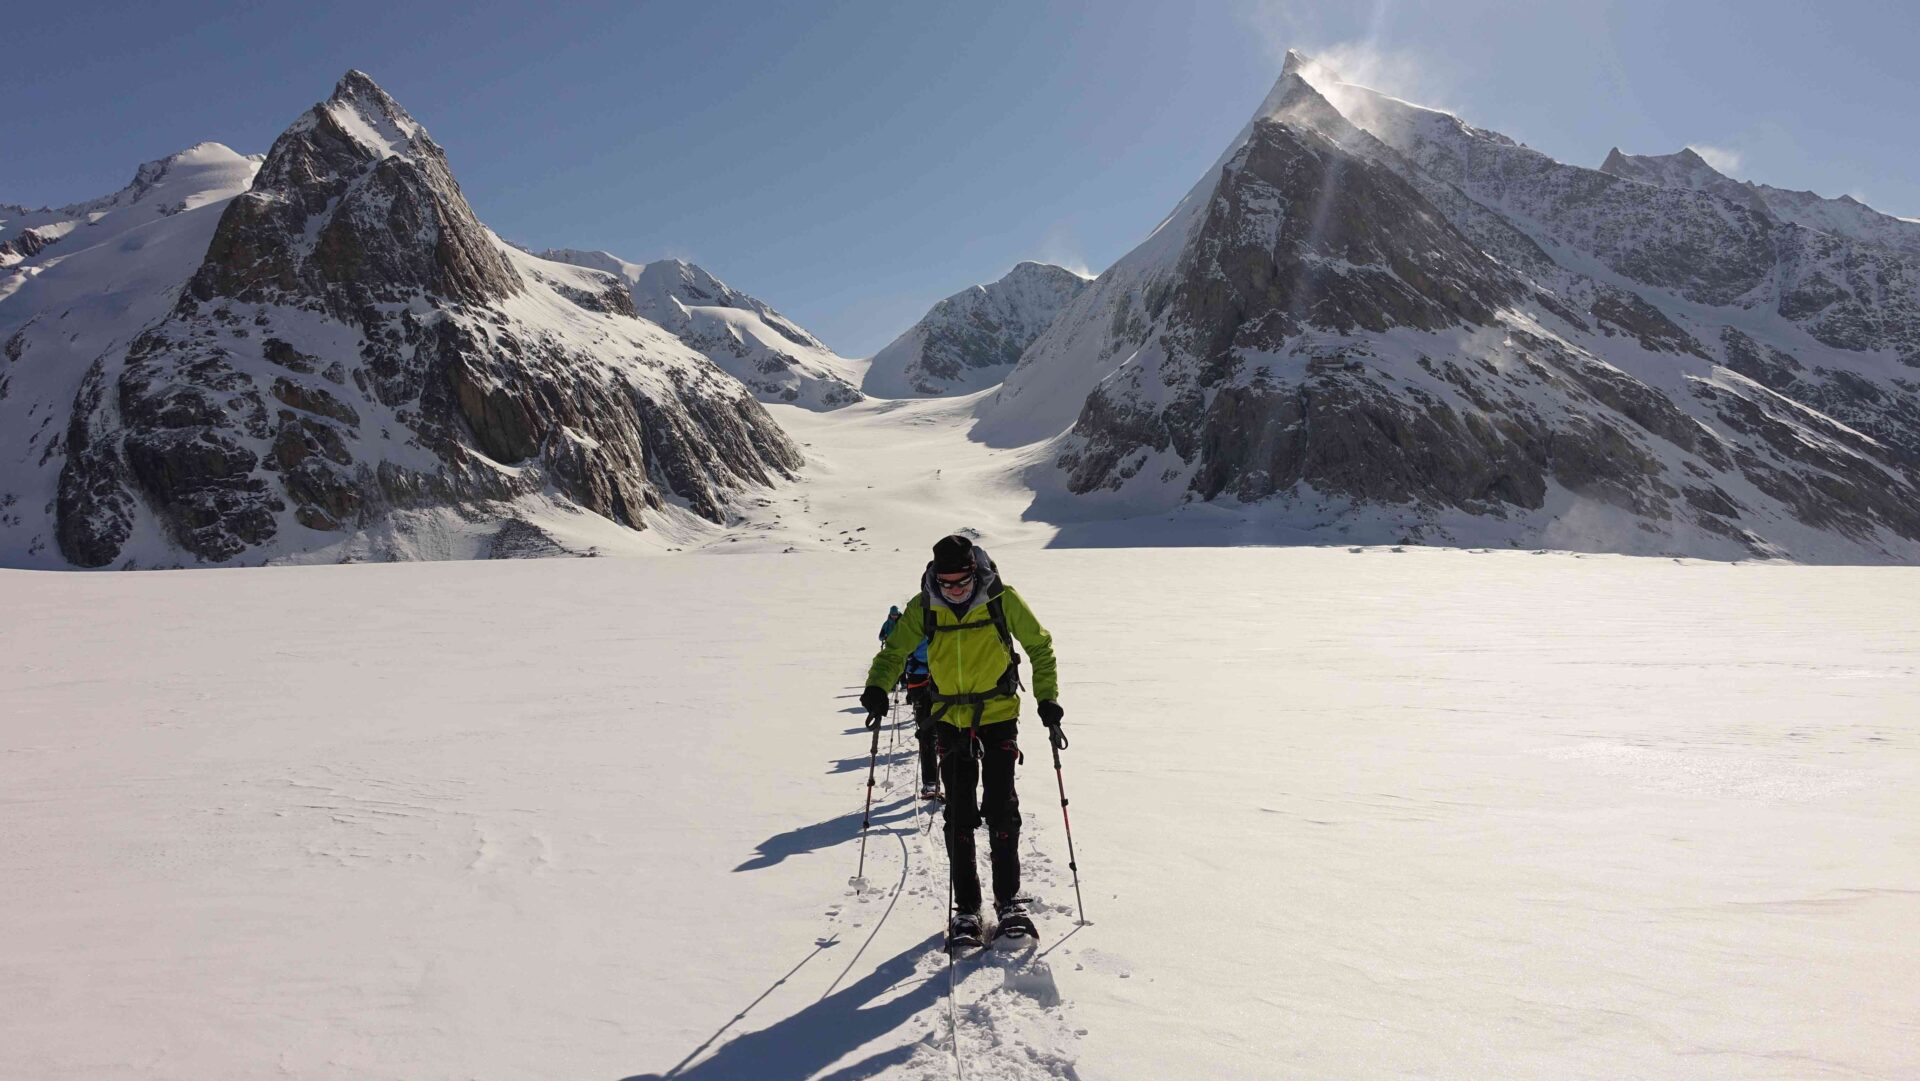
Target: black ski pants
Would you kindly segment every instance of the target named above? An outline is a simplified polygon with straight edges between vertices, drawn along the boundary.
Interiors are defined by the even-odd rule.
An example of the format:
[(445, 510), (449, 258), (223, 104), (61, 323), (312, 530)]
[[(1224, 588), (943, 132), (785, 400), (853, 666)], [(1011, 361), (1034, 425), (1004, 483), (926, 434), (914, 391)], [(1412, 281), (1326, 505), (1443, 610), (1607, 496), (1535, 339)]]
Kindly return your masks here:
[[(1017, 848), (1021, 819), (1015, 784), (1015, 768), (1021, 757), (1017, 744), (1017, 720), (1010, 720), (967, 730), (936, 721), (940, 769), (946, 792), (944, 816), (956, 911), (977, 914), (982, 898), (976, 860), (975, 831), (983, 822), (988, 827), (993, 890), (997, 903), (1011, 902), (1020, 892), (1020, 868)], [(983, 790), (977, 800), (976, 788)]]
[(909, 688), (908, 697), (912, 706), (915, 729), (919, 750), (921, 783), (923, 787), (932, 787), (939, 779), (938, 752), (935, 728), (937, 723), (930, 719), (931, 703), (930, 684), (923, 683), (917, 688)]

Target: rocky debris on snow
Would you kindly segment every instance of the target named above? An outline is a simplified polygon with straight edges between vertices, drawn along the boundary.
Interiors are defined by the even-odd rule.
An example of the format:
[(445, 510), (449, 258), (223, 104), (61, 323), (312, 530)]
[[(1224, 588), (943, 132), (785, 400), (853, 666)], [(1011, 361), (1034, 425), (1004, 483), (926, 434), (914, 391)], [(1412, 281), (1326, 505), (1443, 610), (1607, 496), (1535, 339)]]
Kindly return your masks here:
[(563, 543), (550, 532), (531, 522), (518, 518), (511, 518), (503, 521), (491, 538), (486, 553), (488, 559), (511, 559), (544, 558), (563, 556), (590, 557), (598, 553), (592, 549), (580, 549)]

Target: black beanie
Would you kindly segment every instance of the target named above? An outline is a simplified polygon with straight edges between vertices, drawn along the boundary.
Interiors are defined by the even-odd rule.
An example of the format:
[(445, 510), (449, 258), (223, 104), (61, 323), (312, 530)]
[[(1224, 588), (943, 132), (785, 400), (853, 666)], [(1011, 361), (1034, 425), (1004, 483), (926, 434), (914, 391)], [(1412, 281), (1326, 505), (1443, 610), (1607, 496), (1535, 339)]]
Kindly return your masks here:
[(975, 566), (972, 543), (967, 537), (955, 534), (943, 538), (933, 546), (933, 567), (936, 574), (950, 574), (973, 570)]

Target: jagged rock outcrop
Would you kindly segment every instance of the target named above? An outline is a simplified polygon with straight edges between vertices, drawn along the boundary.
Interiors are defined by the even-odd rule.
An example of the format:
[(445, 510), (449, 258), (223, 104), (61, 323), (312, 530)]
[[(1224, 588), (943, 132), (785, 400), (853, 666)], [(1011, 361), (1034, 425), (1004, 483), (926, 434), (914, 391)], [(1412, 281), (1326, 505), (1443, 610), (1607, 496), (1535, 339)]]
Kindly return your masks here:
[[(740, 384), (635, 315), (622, 284), (602, 274), (534, 259), (501, 243), (473, 216), (437, 143), (366, 75), (350, 71), (329, 99), (302, 116), (275, 142), (246, 191), (227, 201), (198, 265), (166, 316), (96, 363), (76, 397), (56, 499), (60, 550), (83, 567), (184, 559), (218, 563), (302, 555), (377, 528), (396, 515), (511, 519), (515, 504), (559, 502), (637, 530), (672, 506), (718, 522), (734, 490), (774, 482), (802, 464), (798, 451)], [(389, 558), (425, 553), (390, 547)]]
[(975, 437), (1006, 446), (1051, 439), (1051, 463), (1035, 471), (1036, 516), (1080, 520), (1226, 507), (1285, 536), (1343, 541), (1525, 544), (1607, 551), (1878, 562), (1920, 560), (1920, 407), (1900, 361), (1915, 363), (1916, 269), (1893, 251), (1784, 221), (1749, 191), (1719, 192), (1568, 167), (1502, 136), (1355, 86), (1295, 54), (1267, 100), (1218, 163), (1153, 235), (1099, 278), (1053, 322), (979, 414)]
[(0, 265), (9, 265), (32, 258), (59, 239), (62, 234), (49, 229), (26, 228), (10, 239), (0, 242)]
[(545, 259), (605, 271), (627, 284), (632, 312), (659, 325), (743, 383), (763, 402), (790, 403), (817, 410), (832, 409), (862, 400), (863, 396), (853, 384), (850, 363), (766, 303), (735, 290), (700, 267), (674, 258), (634, 265), (606, 252), (559, 249), (539, 253)]
[(970, 287), (937, 303), (927, 315), (873, 357), (862, 385), (866, 392), (884, 397), (915, 397), (965, 393), (991, 386), (1010, 372), (1026, 348), (1086, 286), (1087, 279), (1062, 267), (1029, 261), (1020, 263), (994, 283)]
[[(1885, 245), (1806, 227), (1774, 211), (1766, 188), (1747, 189), (1719, 175), (1689, 151), (1658, 169), (1635, 167), (1625, 155), (1609, 156), (1616, 173), (1567, 165), (1500, 135), (1471, 127), (1455, 117), (1345, 83), (1322, 68), (1308, 67), (1342, 113), (1396, 151), (1437, 184), (1449, 185), (1484, 210), (1501, 216), (1546, 247), (1595, 260), (1623, 286), (1665, 291), (1677, 303), (1776, 313), (1829, 346), (1851, 352), (1889, 351), (1911, 366), (1920, 366), (1920, 263)], [(1528, 268), (1551, 291), (1560, 293), (1593, 287), (1565, 255), (1552, 266)]]
[(1690, 147), (1671, 155), (1647, 156), (1626, 155), (1614, 147), (1599, 169), (1603, 172), (1660, 187), (1702, 190), (1780, 221), (1893, 251), (1910, 259), (1920, 259), (1920, 222), (1881, 213), (1848, 195), (1828, 199), (1810, 191), (1798, 191), (1733, 179), (1718, 171)]
[[(64, 567), (63, 545), (98, 563), (128, 545), (146, 548), (148, 539), (137, 526), (150, 520), (135, 497), (118, 437), (117, 375), (129, 342), (171, 310), (186, 280), (198, 269), (226, 203), (248, 187), (260, 161), (208, 142), (140, 167), (129, 185), (113, 195), (53, 211), (31, 212), (59, 219), (60, 241), (0, 273), (0, 465), (0, 504), (12, 507), (0, 517), (0, 565)], [(69, 461), (85, 462), (87, 481), (61, 490), (59, 479)]]

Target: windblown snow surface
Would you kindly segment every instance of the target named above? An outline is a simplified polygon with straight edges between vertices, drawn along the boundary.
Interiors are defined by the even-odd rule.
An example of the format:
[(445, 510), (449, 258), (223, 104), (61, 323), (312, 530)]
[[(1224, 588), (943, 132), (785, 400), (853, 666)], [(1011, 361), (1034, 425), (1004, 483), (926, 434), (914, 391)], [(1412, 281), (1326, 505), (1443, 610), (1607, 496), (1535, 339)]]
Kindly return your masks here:
[[(752, 1078), (1913, 1078), (1920, 1070), (1913, 976), (1920, 971), (1920, 571), (1409, 548), (1046, 548), (972, 472), (928, 469), (865, 488), (863, 447), (815, 442), (820, 474), (765, 511), (820, 535), (791, 555), (751, 528), (699, 555), (87, 575), (0, 570), (0, 1078)], [(1024, 732), (1022, 851), (1043, 940), (1035, 956), (947, 962), (937, 949), (948, 887), (937, 829), (915, 802), (907, 732), (882, 731), (862, 890), (853, 888), (870, 745), (854, 702), (885, 606), (906, 599), (933, 534), (966, 521), (882, 526), (900, 492), (945, 484), (1056, 638), (1071, 745), (1063, 758), (1088, 925), (1079, 926), (1056, 783), (1043, 739)]]

